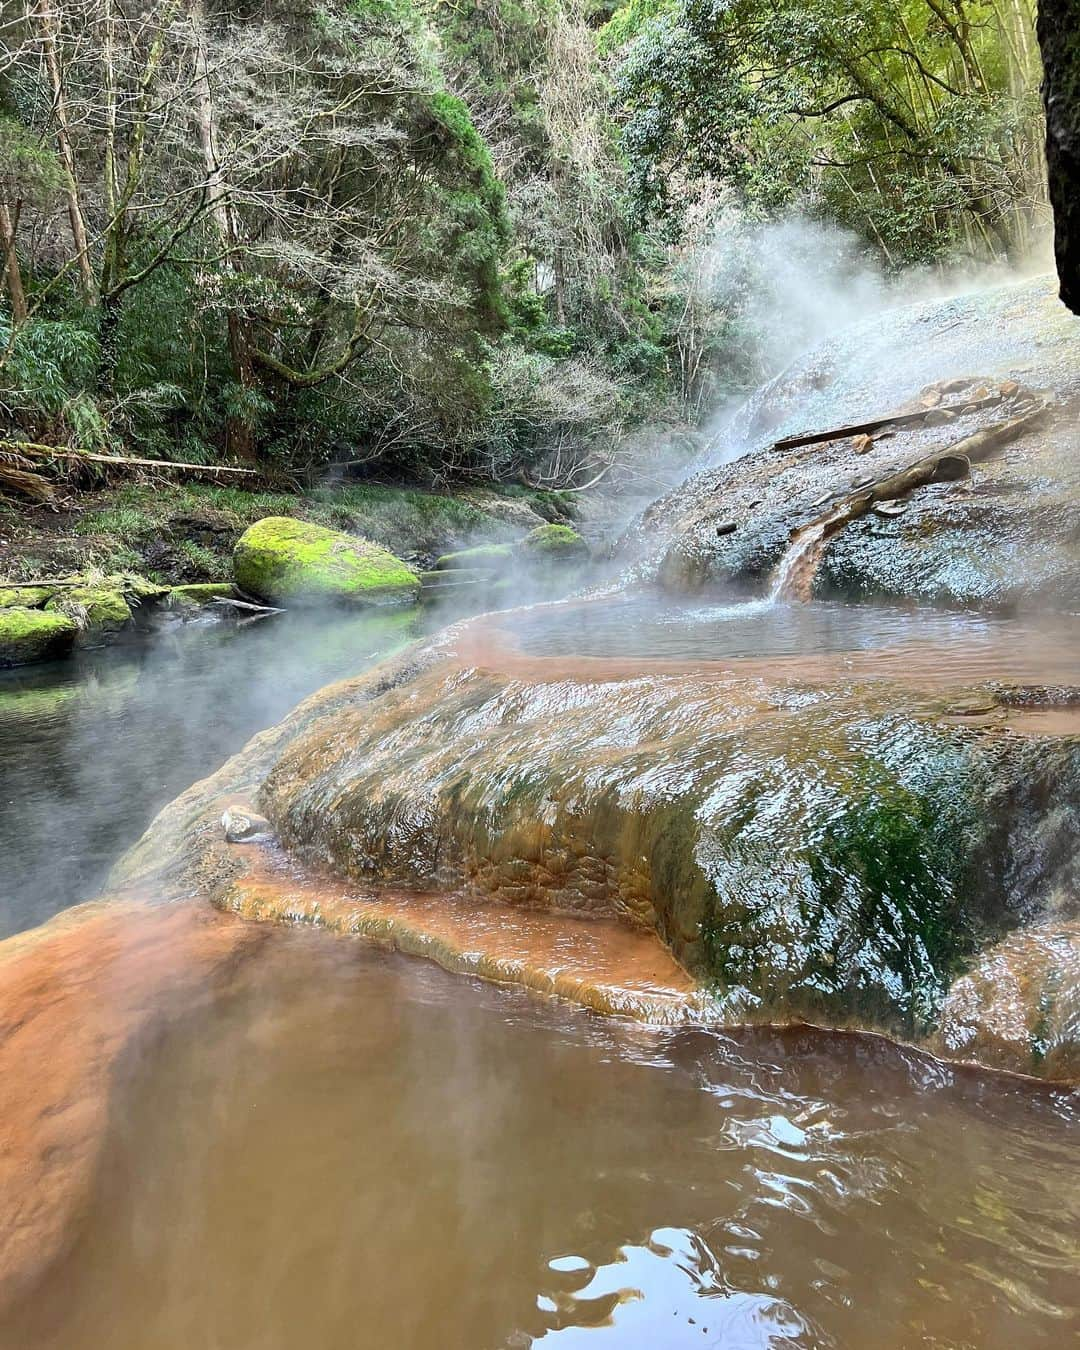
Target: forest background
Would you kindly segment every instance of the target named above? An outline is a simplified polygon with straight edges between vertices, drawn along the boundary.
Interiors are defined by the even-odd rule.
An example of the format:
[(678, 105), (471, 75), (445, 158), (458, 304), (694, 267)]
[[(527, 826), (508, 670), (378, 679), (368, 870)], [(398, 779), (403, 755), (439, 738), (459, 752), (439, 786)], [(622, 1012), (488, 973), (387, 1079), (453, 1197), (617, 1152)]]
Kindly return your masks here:
[(259, 468), (260, 474), (309, 483), (329, 473), (437, 486), (485, 479), (577, 488), (603, 473), (637, 426), (695, 427), (723, 398), (760, 380), (771, 358), (757, 297), (777, 262), (761, 227), (794, 217), (814, 225), (781, 246), (838, 249), (849, 264), (895, 275), (1022, 263), (1045, 245), (1048, 221), (1034, 5), (1021, 0), (632, 0), (620, 9), (592, 0), (270, 0), (21, 0), (0, 5), (0, 436), (40, 460), (42, 446)]

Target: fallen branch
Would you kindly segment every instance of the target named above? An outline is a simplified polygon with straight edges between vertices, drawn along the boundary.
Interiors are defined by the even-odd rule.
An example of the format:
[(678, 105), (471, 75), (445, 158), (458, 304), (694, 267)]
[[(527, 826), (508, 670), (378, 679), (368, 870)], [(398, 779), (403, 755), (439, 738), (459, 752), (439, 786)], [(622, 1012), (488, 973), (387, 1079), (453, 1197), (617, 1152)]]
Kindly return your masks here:
[(0, 456), (0, 490), (15, 492), (39, 504), (48, 505), (53, 503), (55, 495), (54, 489), (47, 479), (40, 475), (11, 462), (17, 456)]
[[(832, 537), (847, 525), (865, 515), (879, 503), (894, 500), (922, 487), (969, 477), (973, 464), (990, 458), (1005, 445), (1012, 442), (1046, 413), (1046, 406), (1042, 405), (1030, 412), (980, 430), (879, 480), (835, 494), (830, 510), (794, 532), (778, 568), (774, 594), (779, 598), (810, 599), (818, 566)], [(792, 549), (801, 550), (793, 557)], [(795, 565), (784, 565), (791, 559)]]
[(17, 454), (40, 458), (63, 459), (79, 462), (84, 461), (103, 464), (142, 467), (157, 469), (175, 469), (189, 472), (249, 476), (258, 476), (258, 470), (224, 465), (206, 465), (128, 456), (102, 454), (76, 448), (51, 446), (39, 443), (19, 441), (0, 441), (0, 453), (8, 448)]
[(827, 430), (801, 434), (779, 440), (772, 445), (772, 451), (789, 450), (812, 444), (824, 443), (860, 435), (865, 435), (888, 428), (895, 428), (921, 424), (934, 414), (947, 413), (958, 418), (995, 405), (1000, 402), (1000, 398), (987, 398), (980, 400), (968, 400), (959, 404), (943, 407), (925, 408), (913, 413), (897, 413), (868, 421)]

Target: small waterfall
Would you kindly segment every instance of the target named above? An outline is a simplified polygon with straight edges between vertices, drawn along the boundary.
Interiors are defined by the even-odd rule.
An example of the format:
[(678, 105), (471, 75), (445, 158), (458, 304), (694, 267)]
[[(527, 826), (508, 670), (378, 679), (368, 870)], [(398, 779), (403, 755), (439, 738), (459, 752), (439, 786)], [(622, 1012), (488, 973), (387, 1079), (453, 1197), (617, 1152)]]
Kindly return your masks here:
[(813, 582), (828, 538), (848, 517), (850, 511), (846, 503), (830, 514), (797, 531), (793, 536), (786, 551), (775, 569), (769, 599), (774, 602), (793, 600), (808, 602), (811, 598)]

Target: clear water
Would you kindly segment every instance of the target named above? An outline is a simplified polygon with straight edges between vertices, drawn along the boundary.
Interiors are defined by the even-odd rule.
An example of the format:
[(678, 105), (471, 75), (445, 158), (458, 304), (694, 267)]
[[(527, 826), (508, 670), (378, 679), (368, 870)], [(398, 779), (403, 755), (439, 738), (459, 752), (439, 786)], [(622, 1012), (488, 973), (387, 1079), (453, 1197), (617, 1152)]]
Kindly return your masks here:
[(326, 683), (361, 671), (429, 621), (422, 613), (386, 610), (354, 616), (286, 615), (249, 626), (186, 624), (132, 646), (85, 653), (72, 662), (0, 673), (0, 937), (37, 924), (55, 913), (97, 893), (110, 866), (141, 835), (157, 811), (195, 781), (214, 771), (257, 731), (275, 723), (299, 701)]
[(647, 1031), (452, 976), (429, 965), (309, 931), (281, 929), (224, 1000), (163, 1030), (129, 1059), (112, 1113), (112, 1138), (81, 1239), (62, 1266), (0, 1328), (2, 1350), (478, 1350), (545, 1345), (573, 1350), (818, 1349), (1059, 1350), (1080, 1336), (1080, 1176), (1076, 1166), (1077, 1100), (1001, 1079), (969, 1077), (868, 1038), (763, 1031), (735, 1036)]

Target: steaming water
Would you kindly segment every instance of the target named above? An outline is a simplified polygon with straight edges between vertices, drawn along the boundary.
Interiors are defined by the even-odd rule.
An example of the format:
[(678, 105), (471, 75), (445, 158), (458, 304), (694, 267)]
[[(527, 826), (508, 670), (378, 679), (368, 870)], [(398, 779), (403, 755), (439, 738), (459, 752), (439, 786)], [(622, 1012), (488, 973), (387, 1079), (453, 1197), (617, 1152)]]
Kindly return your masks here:
[[(227, 997), (160, 1026), (117, 1067), (106, 1155), (73, 1250), (0, 1324), (0, 1350), (479, 1350), (549, 1344), (574, 1350), (682, 1350), (686, 1347), (1007, 1350), (1071, 1345), (1080, 1333), (1080, 1184), (1075, 1163), (1080, 1101), (1001, 1077), (967, 1075), (869, 1038), (761, 1031), (736, 1036), (645, 1030), (489, 987), (338, 937), (278, 928), (256, 962), (239, 965)], [(6, 925), (17, 929), (83, 897), (158, 807), (317, 685), (360, 669), (410, 634), (408, 615), (287, 621), (245, 631), (185, 629), (153, 646), (83, 658), (78, 666), (8, 677), (0, 687)], [(916, 640), (929, 652), (1027, 649), (1020, 627), (1004, 619), (834, 605), (701, 604), (663, 609), (643, 598), (535, 610), (512, 620), (518, 645), (538, 655), (653, 656), (675, 660), (870, 652)]]
[[(771, 600), (685, 605), (643, 594), (620, 599), (589, 602), (585, 605), (542, 607), (513, 616), (509, 623), (517, 645), (528, 654), (538, 656), (630, 657), (689, 662), (725, 659), (781, 657), (887, 649), (914, 642), (936, 647), (942, 660), (947, 649), (959, 647), (977, 667), (979, 647), (1015, 642), (1026, 630), (1013, 619), (990, 615), (877, 605), (851, 605), (839, 603), (785, 604)], [(1080, 646), (1071, 645), (1080, 662)]]
[(535, 1344), (579, 1350), (685, 1350), (689, 1347), (1026, 1350), (1073, 1345), (1080, 1330), (1080, 1186), (1076, 1166), (1077, 1100), (1008, 1081), (963, 1075), (871, 1039), (764, 1031), (736, 1036), (645, 1031), (443, 974), (434, 967), (307, 931), (277, 930), (270, 947), (217, 1009), (173, 1025), (124, 1076), (107, 1157), (78, 1247), (0, 1334), (2, 1350), (490, 1350)]
[(96, 894), (115, 857), (139, 838), (157, 810), (197, 780), (215, 770), (255, 732), (278, 721), (297, 702), (327, 682), (360, 672), (427, 622), (414, 613), (386, 612), (349, 617), (283, 616), (246, 629), (187, 624), (153, 640), (126, 648), (86, 653), (72, 662), (0, 674), (0, 937), (41, 922), (58, 911)]

